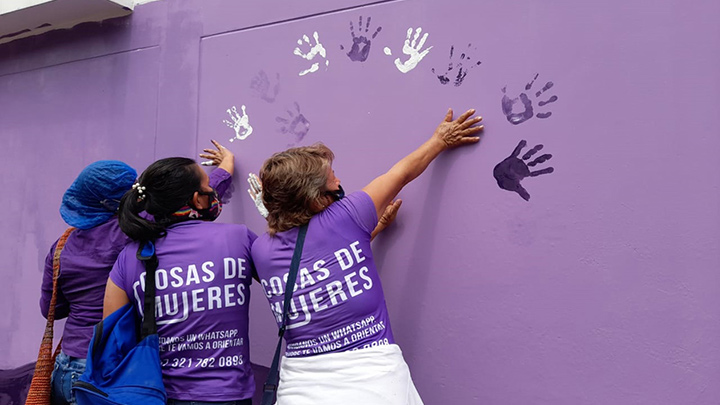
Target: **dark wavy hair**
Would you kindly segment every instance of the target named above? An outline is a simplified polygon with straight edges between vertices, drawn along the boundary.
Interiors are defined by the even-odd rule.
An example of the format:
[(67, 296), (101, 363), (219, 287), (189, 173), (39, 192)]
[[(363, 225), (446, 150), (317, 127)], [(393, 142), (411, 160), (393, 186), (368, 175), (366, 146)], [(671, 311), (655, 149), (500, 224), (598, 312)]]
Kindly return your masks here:
[[(128, 190), (121, 199), (118, 217), (120, 227), (127, 236), (136, 241), (152, 241), (165, 235), (166, 228), (173, 223), (172, 214), (190, 202), (195, 192), (200, 190), (202, 176), (199, 168), (194, 160), (181, 157), (173, 157), (158, 160), (150, 165), (140, 176), (137, 183), (144, 188), (141, 193), (136, 189)], [(144, 211), (154, 218), (148, 220), (139, 214)]]
[(328, 175), (328, 169), (331, 165), (335, 155), (328, 147), (321, 143), (310, 146), (293, 148), (275, 154), (265, 161), (260, 172), (260, 178), (263, 190), (262, 196), (263, 202), (269, 213), (267, 218), (268, 226), (268, 233), (272, 236), (278, 232), (282, 232), (309, 222), (314, 214), (313, 205), (325, 194)]

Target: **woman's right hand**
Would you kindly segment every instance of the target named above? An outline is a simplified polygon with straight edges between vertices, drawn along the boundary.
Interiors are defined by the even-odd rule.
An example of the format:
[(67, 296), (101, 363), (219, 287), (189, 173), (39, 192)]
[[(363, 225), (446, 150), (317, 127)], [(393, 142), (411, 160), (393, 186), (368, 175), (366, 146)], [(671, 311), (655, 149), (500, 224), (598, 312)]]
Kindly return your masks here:
[(467, 111), (455, 120), (453, 120), (453, 112), (450, 107), (444, 119), (438, 126), (431, 138), (443, 144), (443, 149), (455, 148), (454, 147), (476, 143), (481, 139), (474, 135), (483, 130), (484, 125), (472, 126), (482, 121), (482, 117), (469, 118), (475, 114), (475, 109), (471, 109)]
[(234, 168), (234, 154), (228, 149), (223, 146), (218, 142), (214, 140), (210, 140), (217, 149), (203, 149), (204, 153), (199, 154), (199, 157), (210, 160), (200, 163), (204, 166), (217, 166), (227, 171), (228, 173), (233, 174)]

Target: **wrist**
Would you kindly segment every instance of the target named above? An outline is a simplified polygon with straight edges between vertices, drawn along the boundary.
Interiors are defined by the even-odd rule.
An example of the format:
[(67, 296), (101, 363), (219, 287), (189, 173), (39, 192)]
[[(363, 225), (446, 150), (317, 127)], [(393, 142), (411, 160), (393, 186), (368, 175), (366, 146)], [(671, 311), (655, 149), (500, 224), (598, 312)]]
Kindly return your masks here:
[(433, 136), (428, 142), (430, 148), (434, 151), (441, 152), (449, 148), (448, 144), (440, 137), (438, 136)]
[(233, 175), (234, 167), (234, 163), (230, 162), (231, 163), (225, 162), (221, 162), (217, 167), (220, 169), (222, 169), (229, 173), (231, 175)]

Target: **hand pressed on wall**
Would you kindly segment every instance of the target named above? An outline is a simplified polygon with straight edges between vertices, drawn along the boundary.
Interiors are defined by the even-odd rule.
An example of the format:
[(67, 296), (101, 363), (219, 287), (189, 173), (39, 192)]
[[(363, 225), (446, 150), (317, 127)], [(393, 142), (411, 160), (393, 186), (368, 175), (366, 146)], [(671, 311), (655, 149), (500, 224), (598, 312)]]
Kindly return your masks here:
[(253, 173), (249, 173), (247, 180), (251, 188), (247, 190), (256, 207), (261, 215), (266, 219), (269, 213), (262, 200), (262, 186), (260, 180), (257, 175)]
[(445, 149), (454, 148), (463, 145), (475, 143), (479, 142), (480, 138), (477, 134), (484, 129), (484, 125), (474, 126), (483, 120), (480, 116), (467, 119), (475, 114), (475, 110), (471, 109), (460, 115), (457, 119), (453, 120), (453, 110), (449, 109), (443, 121), (438, 125), (433, 134), (432, 138), (443, 144)]
[[(506, 95), (506, 87), (502, 88), (503, 95), (501, 103), (503, 113), (510, 124), (517, 125), (523, 123), (535, 116), (542, 119), (550, 117), (553, 112), (540, 112), (535, 114), (532, 100), (528, 97), (527, 93), (533, 94), (530, 91), (539, 74), (536, 74), (532, 81), (525, 85), (525, 92), (520, 93), (519, 97), (511, 98)], [(545, 84), (541, 90), (538, 91), (533, 95), (537, 98), (549, 89), (553, 87), (554, 83), (550, 81)], [(558, 100), (558, 96), (554, 95), (548, 99), (537, 103), (537, 107), (543, 107)], [(513, 112), (513, 106), (519, 102), (523, 105), (523, 110), (519, 112)]]
[(467, 50), (461, 54), (457, 61), (454, 61), (454, 46), (451, 46), (448, 67), (444, 73), (440, 74), (433, 67), (431, 70), (437, 77), (441, 84), (446, 85), (451, 81), (451, 76), (454, 75), (452, 79), (454, 86), (458, 87), (462, 84), (470, 69), (481, 64), (481, 61), (473, 62), (470, 59), (469, 52), (472, 48), (472, 44), (468, 44)]
[(211, 140), (211, 142), (217, 149), (203, 149), (203, 153), (199, 154), (199, 157), (209, 160), (202, 162), (202, 165), (207, 166), (219, 166), (225, 163), (225, 164), (234, 163), (234, 155), (231, 151), (220, 144), (216, 140)]
[[(202, 162), (201, 165), (206, 166), (216, 166), (221, 169), (222, 169), (231, 174), (234, 172), (235, 158), (233, 152), (226, 148), (215, 140), (211, 140), (212, 143), (217, 149), (211, 149), (207, 148), (202, 150), (205, 153), (200, 153), (199, 156), (204, 159), (209, 159)], [(223, 194), (221, 200), (224, 203), (228, 203), (232, 197), (234, 190), (234, 184), (230, 183), (230, 184)]]
[(529, 168), (553, 158), (551, 154), (544, 154), (527, 163), (530, 158), (543, 148), (543, 144), (538, 144), (522, 156), (522, 159), (518, 158), (520, 152), (527, 144), (526, 140), (521, 140), (514, 150), (511, 155), (495, 166), (493, 174), (500, 188), (506, 190), (515, 192), (528, 202), (531, 196), (524, 187), (519, 183), (526, 177), (534, 177), (545, 174), (549, 174), (554, 172), (554, 168), (550, 167), (543, 169), (531, 172)]
[[(365, 28), (364, 35), (362, 29), (363, 16), (359, 17), (358, 31), (360, 35), (356, 35), (352, 21), (350, 23), (350, 29), (353, 42), (347, 55), (352, 61), (359, 62), (364, 62), (368, 58), (371, 46), (371, 40), (375, 38), (382, 29), (382, 27), (378, 27), (369, 39), (369, 28), (372, 17), (368, 17)], [(344, 50), (344, 46), (340, 45), (341, 50)]]

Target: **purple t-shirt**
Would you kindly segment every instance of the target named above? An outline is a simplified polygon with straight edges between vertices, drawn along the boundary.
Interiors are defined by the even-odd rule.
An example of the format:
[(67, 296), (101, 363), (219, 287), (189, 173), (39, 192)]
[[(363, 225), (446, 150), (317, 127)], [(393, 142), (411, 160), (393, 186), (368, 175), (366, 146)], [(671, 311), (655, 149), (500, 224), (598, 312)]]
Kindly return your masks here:
[[(121, 230), (116, 217), (112, 217), (109, 221), (87, 230), (76, 229), (70, 235), (60, 256), (60, 274), (58, 280), (58, 290), (55, 311), (55, 319), (67, 318), (64, 327), (62, 345), (62, 351), (69, 356), (80, 358), (86, 358), (94, 326), (102, 319), (104, 294), (108, 275), (119, 253), (130, 240)], [(40, 303), (42, 315), (47, 317), (52, 295), (53, 258), (57, 240), (46, 257)]]
[[(86, 230), (77, 229), (70, 235), (61, 254), (55, 319), (67, 318), (63, 332), (62, 351), (71, 357), (85, 358), (94, 327), (102, 318), (104, 293), (108, 275), (118, 255), (130, 240), (121, 230), (116, 216), (106, 222)], [(57, 240), (51, 247), (45, 261), (40, 304), (42, 315), (47, 318), (52, 293), (53, 257)], [(232, 180), (231, 174), (222, 169), (216, 169), (209, 174), (210, 186), (215, 188), (221, 198), (228, 198), (227, 192)]]
[[(381, 283), (377, 273), (370, 245), (371, 234), (377, 223), (377, 215), (372, 199), (363, 191), (353, 193), (314, 216), (310, 221), (290, 307), (290, 319), (284, 336), (287, 342), (286, 357), (304, 357), (330, 352), (338, 352), (394, 343)], [(297, 227), (271, 237), (266, 233), (258, 238), (252, 248), (252, 256), (259, 278), (276, 320), (280, 325), (287, 276), (299, 229)]]
[[(243, 225), (214, 223), (192, 220), (169, 226), (166, 236), (156, 241), (156, 248), (159, 264), (156, 273), (156, 320), (160, 342), (160, 354), (165, 387), (169, 398), (181, 400), (229, 401), (252, 398), (255, 384), (250, 365), (248, 334), (248, 307), (250, 299), (250, 284), (255, 270), (250, 255), (250, 246), (257, 236)], [(141, 313), (145, 282), (145, 267), (136, 257), (138, 244), (134, 241), (121, 252), (110, 274), (111, 281), (124, 290), (137, 309)]]

